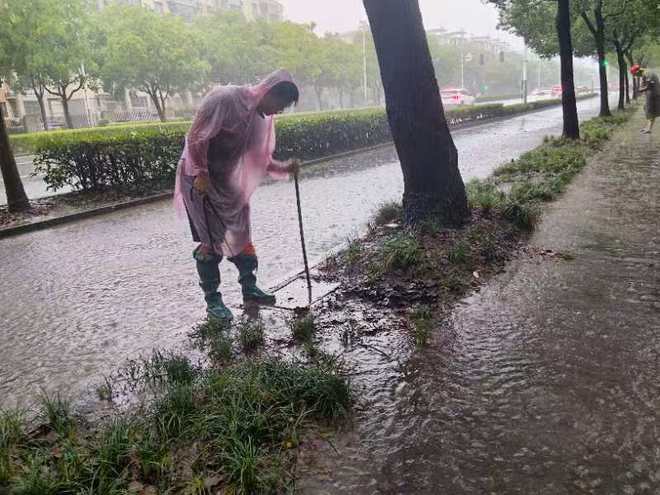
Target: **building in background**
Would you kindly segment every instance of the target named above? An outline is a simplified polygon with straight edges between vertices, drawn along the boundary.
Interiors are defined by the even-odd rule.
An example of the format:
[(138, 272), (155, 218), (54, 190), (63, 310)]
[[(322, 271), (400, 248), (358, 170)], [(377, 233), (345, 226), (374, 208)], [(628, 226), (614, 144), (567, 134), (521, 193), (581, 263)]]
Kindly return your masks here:
[(96, 0), (96, 5), (99, 10), (113, 3), (142, 6), (160, 13), (168, 13), (180, 16), (189, 21), (197, 15), (203, 15), (220, 11), (230, 11), (241, 12), (249, 20), (264, 20), (270, 22), (280, 22), (284, 20), (284, 7), (278, 0)]

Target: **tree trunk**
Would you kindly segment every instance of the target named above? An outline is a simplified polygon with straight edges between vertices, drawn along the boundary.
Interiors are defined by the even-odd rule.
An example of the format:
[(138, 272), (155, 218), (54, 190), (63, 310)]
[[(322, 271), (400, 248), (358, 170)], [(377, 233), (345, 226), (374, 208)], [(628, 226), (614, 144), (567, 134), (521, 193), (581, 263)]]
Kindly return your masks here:
[(166, 117), (164, 103), (162, 106), (160, 100), (156, 92), (157, 91), (147, 91), (153, 103), (156, 108), (159, 118), (161, 122), (166, 122)]
[(4, 118), (0, 117), (0, 170), (4, 183), (7, 198), (8, 210), (11, 212), (17, 212), (26, 210), (31, 206), (24, 189), (20, 176), (10, 145)]
[(469, 215), (465, 187), (458, 168), (458, 155), (446, 121), (417, 0), (363, 0), (373, 35), (380, 68), (389, 123), (402, 168), (404, 183), (403, 204), (406, 224), (415, 224), (430, 218), (446, 226), (456, 226), (465, 222)]
[(69, 101), (66, 96), (61, 96), (66, 126), (69, 130), (74, 128), (72, 119), (70, 113), (69, 105)]
[(317, 99), (317, 110), (320, 111), (323, 109), (323, 105), (322, 98), (323, 88), (318, 86), (314, 85), (314, 88)]
[(42, 122), (45, 131), (49, 129), (48, 120), (46, 108), (44, 100), (45, 90), (41, 85), (41, 87), (35, 82), (37, 81), (32, 80), (32, 88), (39, 105)]
[(619, 93), (618, 110), (625, 110), (625, 97), (626, 75), (627, 69), (625, 60), (621, 46), (619, 42), (614, 42), (617, 55), (617, 62), (619, 69)]
[(599, 67), (599, 75), (601, 92), (600, 97), (600, 111), (599, 116), (604, 117), (611, 116), (609, 105), (609, 92), (607, 74), (605, 42), (605, 25), (602, 13), (602, 5), (600, 2), (595, 10), (596, 28), (596, 36), (595, 38), (597, 50)]
[(561, 71), (562, 100), (563, 116), (563, 136), (572, 139), (579, 139), (580, 135), (574, 80), (573, 57), (573, 51), (571, 29), (571, 21), (570, 4), (569, 0), (559, 0), (557, 13), (556, 24), (560, 49)]
[(625, 84), (626, 100), (626, 104), (630, 104), (631, 102), (630, 89), (630, 80), (628, 72), (626, 69), (625, 74)]

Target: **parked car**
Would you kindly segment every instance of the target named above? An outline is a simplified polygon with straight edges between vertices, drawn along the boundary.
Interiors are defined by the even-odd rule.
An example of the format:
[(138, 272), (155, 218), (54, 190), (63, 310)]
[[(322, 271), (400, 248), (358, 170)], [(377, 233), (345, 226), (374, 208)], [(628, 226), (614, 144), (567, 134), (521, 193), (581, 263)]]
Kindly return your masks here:
[(552, 97), (556, 98), (560, 98), (562, 96), (563, 90), (561, 85), (554, 85), (552, 88), (551, 93)]
[(466, 89), (462, 88), (445, 88), (440, 91), (441, 98), (444, 106), (461, 105), (471, 105), (475, 103), (475, 97), (470, 94)]
[(533, 92), (532, 90), (531, 96), (538, 97), (548, 97), (552, 96), (552, 89), (550, 88), (536, 88)]

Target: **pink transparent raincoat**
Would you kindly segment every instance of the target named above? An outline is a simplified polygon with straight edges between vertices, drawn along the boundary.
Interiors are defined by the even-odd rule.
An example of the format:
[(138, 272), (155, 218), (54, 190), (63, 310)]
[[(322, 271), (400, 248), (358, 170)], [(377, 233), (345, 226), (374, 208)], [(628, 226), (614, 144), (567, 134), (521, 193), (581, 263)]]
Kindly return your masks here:
[[(179, 212), (188, 216), (194, 240), (213, 247), (217, 253), (231, 257), (240, 254), (251, 242), (250, 213), (249, 201), (256, 188), (267, 175), (280, 180), (289, 176), (285, 163), (272, 159), (275, 148), (275, 133), (273, 116), (262, 116), (257, 110), (258, 105), (265, 94), (278, 84), (284, 82), (294, 83), (288, 71), (280, 70), (271, 74), (260, 83), (253, 86), (222, 86), (214, 88), (204, 99), (187, 136), (185, 147), (178, 165), (175, 190), (175, 206)], [(210, 185), (206, 195), (199, 194), (193, 186), (194, 178), (199, 175), (209, 175)]]

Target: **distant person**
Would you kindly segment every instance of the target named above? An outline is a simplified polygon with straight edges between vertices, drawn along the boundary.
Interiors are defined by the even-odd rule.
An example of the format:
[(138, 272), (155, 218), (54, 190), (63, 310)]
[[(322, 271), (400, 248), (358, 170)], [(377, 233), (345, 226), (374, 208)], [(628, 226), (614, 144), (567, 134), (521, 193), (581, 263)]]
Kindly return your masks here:
[(178, 166), (175, 193), (175, 203), (179, 211), (187, 213), (194, 242), (200, 242), (193, 254), (207, 306), (207, 313), (210, 318), (227, 321), (234, 317), (226, 306), (219, 291), (220, 281), (219, 264), (224, 256), (237, 267), (244, 300), (262, 304), (275, 304), (275, 297), (262, 291), (256, 284), (257, 256), (252, 242), (250, 218), (250, 197), (266, 176), (283, 179), (298, 172), (299, 163), (293, 159), (283, 163), (272, 158), (275, 147), (275, 129), (273, 116), (298, 101), (299, 91), (288, 71), (278, 70), (255, 86), (222, 86), (214, 88), (205, 96), (186, 137), (185, 147)]
[(645, 108), (648, 121), (647, 127), (639, 132), (646, 134), (650, 134), (654, 126), (655, 119), (660, 115), (660, 82), (657, 75), (650, 72), (646, 69), (636, 64), (631, 67), (631, 72), (633, 76), (639, 78), (641, 81), (639, 92), (646, 93), (646, 104)]

